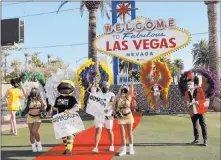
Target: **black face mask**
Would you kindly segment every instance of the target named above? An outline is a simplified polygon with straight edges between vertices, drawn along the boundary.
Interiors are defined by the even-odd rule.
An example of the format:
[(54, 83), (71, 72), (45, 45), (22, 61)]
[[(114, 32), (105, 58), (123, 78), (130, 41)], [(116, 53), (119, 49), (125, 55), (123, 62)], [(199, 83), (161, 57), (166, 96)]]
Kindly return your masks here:
[(109, 89), (110, 88), (103, 87), (101, 88), (103, 93), (107, 93)]
[(36, 97), (37, 95), (37, 93), (36, 92), (32, 92), (31, 96), (32, 94), (32, 97)]
[(122, 89), (121, 90), (122, 93), (127, 93), (129, 91), (125, 88), (124, 88)]
[(32, 98), (36, 98), (37, 96), (37, 90), (32, 90), (30, 95), (31, 95)]

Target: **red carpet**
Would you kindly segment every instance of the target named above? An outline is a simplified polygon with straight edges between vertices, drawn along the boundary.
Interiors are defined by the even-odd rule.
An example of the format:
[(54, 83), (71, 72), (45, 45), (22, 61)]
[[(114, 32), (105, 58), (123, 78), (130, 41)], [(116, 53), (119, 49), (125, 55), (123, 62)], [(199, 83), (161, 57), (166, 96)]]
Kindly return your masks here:
[[(114, 129), (113, 127), (114, 136), (115, 152), (109, 152), (108, 150), (110, 145), (107, 132), (106, 129), (103, 129), (101, 139), (99, 145), (99, 153), (93, 153), (92, 150), (94, 146), (94, 141), (95, 129), (96, 128), (92, 127), (77, 135), (74, 140), (73, 155), (74, 156), (70, 157), (62, 155), (64, 151), (64, 145), (62, 144), (56, 146), (47, 152), (36, 158), (34, 159), (37, 160), (48, 160), (49, 158), (53, 158), (53, 160), (66, 160), (70, 159), (81, 160), (111, 160), (113, 157), (118, 151), (121, 145), (120, 131), (118, 125), (117, 120), (114, 120)], [(133, 126), (133, 129), (138, 125), (141, 119), (142, 115), (142, 113), (134, 113), (134, 116), (135, 122)]]

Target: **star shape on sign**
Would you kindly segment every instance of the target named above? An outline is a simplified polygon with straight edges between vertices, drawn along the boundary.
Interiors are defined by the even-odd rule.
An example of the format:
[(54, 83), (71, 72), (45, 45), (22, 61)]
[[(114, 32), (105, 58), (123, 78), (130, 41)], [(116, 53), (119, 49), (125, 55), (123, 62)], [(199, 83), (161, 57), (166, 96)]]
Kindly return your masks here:
[(129, 12), (133, 10), (137, 10), (139, 8), (129, 8), (129, 7), (131, 4), (131, 2), (123, 2), (118, 4), (119, 8), (111, 10), (111, 12), (118, 12), (119, 13), (117, 17), (117, 18), (121, 16), (123, 17), (123, 21), (125, 24), (125, 19), (127, 14), (130, 15), (130, 13)]

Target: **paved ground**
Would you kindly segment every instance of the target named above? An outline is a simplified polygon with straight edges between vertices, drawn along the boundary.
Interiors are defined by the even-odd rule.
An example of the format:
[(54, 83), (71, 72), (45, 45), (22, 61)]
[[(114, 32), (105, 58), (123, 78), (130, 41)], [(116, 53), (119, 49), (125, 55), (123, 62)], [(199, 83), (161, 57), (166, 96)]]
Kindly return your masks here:
[[(17, 121), (17, 127), (18, 129), (28, 127), (26, 122), (26, 118), (17, 118), (16, 123)], [(2, 121), (2, 126), (1, 127), (2, 131), (9, 131), (11, 129), (10, 122), (8, 121), (4, 121), (3, 123)]]

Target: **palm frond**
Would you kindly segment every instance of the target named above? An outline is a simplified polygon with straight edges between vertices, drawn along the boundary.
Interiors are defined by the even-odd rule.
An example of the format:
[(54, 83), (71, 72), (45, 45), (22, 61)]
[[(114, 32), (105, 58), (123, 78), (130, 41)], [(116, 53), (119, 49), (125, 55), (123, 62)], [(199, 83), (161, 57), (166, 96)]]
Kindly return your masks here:
[[(108, 11), (106, 7), (108, 3), (104, 1), (101, 1), (100, 8), (101, 15), (103, 18), (105, 14), (107, 18), (109, 20), (110, 20), (110, 16)], [(110, 6), (109, 4), (108, 6)]]
[(104, 17), (104, 9), (105, 11), (104, 2), (102, 0), (100, 3), (100, 8), (101, 16)]
[(63, 3), (62, 1), (57, 11), (57, 14), (63, 6), (70, 1), (64, 1)]
[(105, 11), (104, 9), (107, 19), (110, 20), (111, 19), (109, 14), (106, 8), (105, 7)]
[(80, 6), (81, 17), (83, 16), (85, 9), (84, 11), (85, 2), (83, 1), (81, 1)]

